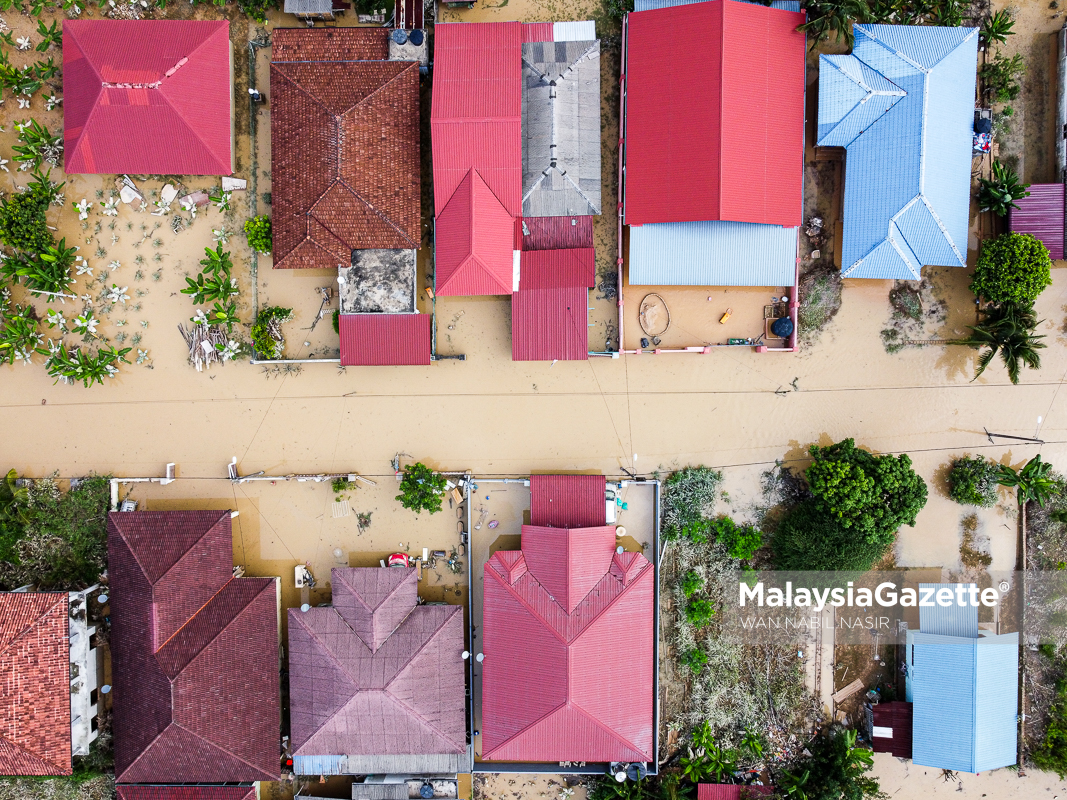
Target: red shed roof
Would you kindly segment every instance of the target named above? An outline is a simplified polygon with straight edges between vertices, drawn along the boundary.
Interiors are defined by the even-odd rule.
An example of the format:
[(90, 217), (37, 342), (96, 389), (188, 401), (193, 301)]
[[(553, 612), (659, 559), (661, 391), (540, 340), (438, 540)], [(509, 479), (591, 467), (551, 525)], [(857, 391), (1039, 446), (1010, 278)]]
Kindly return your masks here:
[(116, 779), (122, 783), (231, 782), (278, 779), (279, 698), (277, 592), (274, 578), (232, 578), (232, 535), (230, 511), (113, 512), (108, 519), (109, 569), (113, 586), (123, 588), (111, 596), (115, 759)]
[(872, 748), (874, 752), (887, 752), (899, 758), (911, 759), (913, 750), (913, 704), (902, 700), (873, 705), (873, 723), (875, 730), (872, 739)]
[(1047, 247), (1053, 260), (1060, 260), (1064, 258), (1065, 211), (1065, 186), (1061, 183), (1054, 184), (1034, 184), (1029, 186), (1029, 196), (1015, 200), (1017, 207), (1010, 211), (1010, 227), (1012, 232), (1033, 235)]
[(133, 174), (228, 175), (233, 171), (232, 142), (233, 90), (228, 21), (148, 20), (65, 20), (63, 26), (64, 134), (65, 171), (69, 173)]
[(529, 217), (516, 219), (516, 236), (515, 249), (525, 251), (584, 248), (594, 248), (593, 227), (593, 218), (589, 216), (576, 216), (574, 217)]
[(350, 263), (353, 249), (416, 249), (420, 242), (419, 99), (418, 63), (388, 60), (388, 31), (383, 28), (349, 28), (305, 29), (276, 29), (272, 35), (271, 92), (273, 242), (274, 268), (333, 268)]
[(606, 478), (601, 475), (530, 475), (531, 506), (531, 524), (537, 526), (586, 528), (604, 525), (606, 520), (605, 494)]
[(185, 786), (177, 785), (167, 786), (121, 785), (117, 786), (118, 800), (256, 800), (256, 786)]
[[(615, 554), (614, 526), (575, 529), (522, 526), (522, 551), (496, 551), (484, 567), (484, 646), (481, 743), (483, 760), (515, 762), (552, 762), (578, 760), (597, 762), (652, 760), (653, 700), (654, 575), (652, 565), (640, 553)], [(627, 648), (613, 646), (619, 630), (627, 631)]]
[(0, 775), (51, 776), (70, 775), (72, 771), (71, 750), (69, 618), (69, 602), (67, 593), (10, 593), (0, 593)]
[[(436, 254), (437, 293), (444, 295), (507, 294), (511, 292), (513, 219), (521, 214), (522, 177), (521, 114), (521, 22), (440, 24), (435, 27), (434, 88), (431, 115)], [(487, 222), (475, 228), (474, 220)]]
[[(632, 13), (627, 18), (625, 220), (627, 224), (719, 220), (797, 226), (801, 223), (804, 141), (805, 35), (796, 30), (806, 15), (733, 0), (710, 1)], [(679, 31), (685, 31), (685, 42), (678, 42)]]
[(697, 800), (741, 800), (743, 788), (748, 797), (769, 796), (774, 793), (773, 787), (761, 785), (754, 785), (745, 787), (737, 785), (709, 784), (701, 783), (698, 787), (698, 793)]
[(333, 608), (289, 609), (291, 723), (294, 755), (421, 755), (466, 753), (465, 664), (458, 656), (464, 646), (464, 616), (461, 606), (417, 605), (417, 578), (415, 569), (375, 568), (332, 569)]
[(581, 287), (527, 288), (512, 295), (512, 356), (515, 361), (588, 360), (588, 289)]
[(367, 313), (363, 314), (343, 314), (339, 316), (340, 340), (340, 356), (342, 365), (357, 366), (425, 365), (431, 364), (432, 332), (432, 321), (429, 314), (405, 314)]

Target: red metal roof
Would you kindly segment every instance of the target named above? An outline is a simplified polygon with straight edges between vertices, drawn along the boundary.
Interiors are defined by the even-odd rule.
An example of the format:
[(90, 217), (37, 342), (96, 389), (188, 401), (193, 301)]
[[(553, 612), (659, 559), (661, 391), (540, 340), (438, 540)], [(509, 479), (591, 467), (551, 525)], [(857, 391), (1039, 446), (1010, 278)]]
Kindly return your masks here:
[(588, 360), (588, 289), (583, 287), (528, 288), (512, 294), (512, 361)]
[(522, 43), (541, 42), (550, 42), (554, 41), (554, 23), (550, 22), (541, 22), (537, 23), (524, 23), (522, 26)]
[(278, 743), (280, 719), (276, 580), (269, 578), (232, 578), (232, 524), (229, 511), (112, 512), (108, 519), (109, 569), (113, 585), (123, 589), (111, 596), (115, 761), (116, 779), (122, 783), (207, 783), (279, 779)]
[[(502, 294), (511, 293), (512, 220), (521, 214), (522, 177), (521, 154), (521, 22), (438, 24), (435, 29), (434, 87), (431, 110), (431, 124), (437, 270), (437, 293), (445, 295)], [(473, 179), (488, 191), (475, 190), (482, 206), (472, 209), (469, 195), (447, 214), (445, 210), (454, 204), (454, 195)], [(470, 270), (458, 270), (471, 253), (484, 262)], [(487, 225), (474, 229), (474, 218), (481, 219), (483, 209), (491, 218)], [(457, 270), (464, 273), (453, 282), (449, 280)], [(493, 278), (478, 274), (487, 270)]]
[(512, 293), (514, 266), (513, 233), (513, 217), (500, 203), (480, 174), (472, 169), (458, 186), (435, 222), (435, 274), (436, 294), (444, 296), (491, 295)]
[(592, 288), (595, 284), (595, 250), (591, 247), (586, 248), (526, 251), (521, 252), (519, 293), (532, 289), (567, 288), (576, 287)]
[(175, 785), (167, 786), (121, 785), (117, 787), (118, 800), (256, 800), (256, 786), (187, 786)]
[[(517, 219), (515, 249), (526, 251), (583, 248), (594, 248), (593, 229), (593, 219), (590, 215), (576, 217), (530, 217)], [(528, 233), (523, 232), (524, 223)]]
[(339, 316), (341, 365), (353, 366), (427, 365), (431, 363), (432, 331), (432, 321), (430, 315), (424, 314), (343, 314)]
[(70, 173), (106, 173), (201, 175), (229, 175), (233, 172), (232, 139), (233, 89), (231, 78), (232, 53), (228, 21), (150, 20), (65, 20), (63, 26), (64, 134), (65, 172)]
[(605, 498), (606, 478), (601, 475), (530, 475), (531, 506), (531, 524), (537, 526), (586, 528), (605, 525), (606, 516)]
[(465, 664), (457, 655), (464, 647), (464, 615), (461, 606), (417, 605), (417, 574), (413, 568), (333, 568), (332, 572), (333, 608), (289, 609), (291, 730), (294, 755), (388, 755), (466, 753)]
[(697, 800), (741, 800), (741, 793), (744, 788), (748, 797), (763, 796), (771, 796), (774, 792), (773, 786), (755, 785), (745, 787), (738, 785), (708, 784), (701, 783), (698, 787), (698, 793)]
[(1065, 204), (1065, 192), (1063, 183), (1054, 184), (1034, 184), (1029, 187), (1030, 195), (1015, 201), (1019, 208), (1010, 211), (1010, 227), (1012, 232), (1032, 235), (1039, 239), (1048, 249), (1053, 260), (1062, 260), (1064, 256)]
[(69, 617), (68, 595), (64, 593), (0, 592), (0, 775), (49, 776), (70, 775), (72, 771), (71, 750)]
[[(592, 761), (652, 761), (653, 705), (654, 569), (640, 553), (615, 554), (614, 527), (569, 529), (523, 526), (522, 551), (497, 551), (484, 568), (483, 647), (481, 758), (490, 761), (527, 762)], [(618, 647), (619, 631), (626, 631), (626, 648)]]
[(913, 729), (913, 703), (899, 701), (878, 704), (873, 706), (873, 723), (875, 727), (892, 729), (892, 737), (872, 736), (872, 748), (874, 752), (886, 752), (900, 758), (912, 759)]
[[(633, 13), (628, 17), (626, 81), (625, 222), (632, 224), (684, 221), (725, 220), (796, 226), (801, 223), (804, 143), (805, 35), (796, 31), (806, 15), (733, 0), (710, 1)], [(724, 113), (723, 109), (741, 109), (744, 113)], [(679, 31), (685, 31), (685, 42), (678, 42)]]
[(422, 29), (424, 25), (424, 15), (423, 0), (395, 0), (395, 19), (397, 27), (410, 30), (415, 29)]

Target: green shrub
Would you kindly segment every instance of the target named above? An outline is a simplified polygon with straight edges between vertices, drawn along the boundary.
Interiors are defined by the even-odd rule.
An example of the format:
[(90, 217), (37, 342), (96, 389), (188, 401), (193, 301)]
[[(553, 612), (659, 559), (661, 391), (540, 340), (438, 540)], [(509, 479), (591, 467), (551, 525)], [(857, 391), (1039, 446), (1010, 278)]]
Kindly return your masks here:
[(717, 539), (725, 548), (732, 558), (744, 560), (750, 559), (762, 545), (762, 533), (753, 526), (746, 524), (738, 526), (731, 518), (724, 516), (712, 521), (711, 527), (715, 534)]
[(696, 593), (703, 590), (704, 586), (704, 580), (695, 572), (690, 570), (682, 577), (681, 584), (682, 591), (687, 598), (691, 598)]
[(244, 228), (250, 248), (266, 255), (270, 255), (272, 251), (272, 232), (271, 219), (266, 215), (260, 215), (244, 222)]
[(779, 776), (777, 786), (788, 797), (802, 797), (808, 800), (883, 800), (888, 796), (880, 790), (878, 780), (868, 774), (873, 768), (873, 753), (864, 746), (857, 746), (857, 732), (836, 727), (819, 733), (803, 747), (799, 748), (800, 753)]
[(1049, 721), (1044, 740), (1031, 754), (1033, 761), (1040, 769), (1056, 772), (1062, 781), (1067, 777), (1067, 676), (1061, 676), (1056, 684), (1056, 695), (1049, 712)]
[(1017, 99), (1021, 90), (1019, 80), (1025, 72), (1025, 64), (1020, 54), (1013, 55), (1010, 59), (997, 52), (995, 56), (984, 64), (978, 71), (978, 76), (984, 86), (984, 92), (989, 98), (991, 102), (1001, 103)]
[(21, 282), (32, 292), (61, 293), (68, 292), (74, 280), (70, 275), (70, 270), (75, 262), (77, 247), (67, 247), (64, 238), (58, 244), (53, 241), (40, 251), (35, 253), (21, 252), (15, 257), (6, 259), (0, 266), (0, 271), (9, 278)]
[(982, 507), (992, 507), (997, 501), (998, 465), (981, 456), (970, 457), (966, 456), (953, 460), (948, 476), (949, 490), (950, 497), (958, 503), (965, 505), (974, 505)]
[(870, 541), (854, 529), (844, 528), (837, 519), (823, 513), (815, 502), (809, 499), (792, 509), (775, 530), (772, 540), (775, 567), (780, 570), (793, 571), (866, 571), (884, 556), (890, 545), (881, 541)]
[(815, 506), (823, 515), (868, 540), (884, 546), (893, 541), (897, 530), (902, 524), (914, 525), (917, 514), (926, 504), (928, 491), (925, 482), (912, 468), (910, 457), (905, 454), (876, 456), (855, 446), (854, 440), (850, 438), (828, 447), (810, 446), (809, 451), (815, 460), (805, 473)]
[(335, 309), (332, 314), (332, 326), (334, 331), (339, 335), (339, 325), (340, 309)]
[(997, 216), (1007, 216), (1011, 210), (1019, 208), (1015, 201), (1031, 194), (1027, 190), (1031, 184), (1021, 184), (1019, 177), (1015, 171), (997, 161), (993, 161), (991, 169), (991, 179), (979, 178), (979, 187), (976, 199), (981, 211), (991, 211)]
[(403, 507), (413, 510), (417, 513), (425, 510), (432, 514), (439, 512), (441, 508), (446, 486), (446, 479), (421, 463), (415, 463), (404, 467), (403, 474), (400, 484), (401, 493), (395, 497)]
[(0, 204), (0, 241), (12, 248), (30, 253), (41, 253), (54, 243), (54, 238), (48, 228), (45, 213), (49, 205), (48, 198), (41, 192), (32, 191), (20, 193), (14, 193), (4, 198)]
[(696, 647), (685, 652), (682, 656), (682, 663), (693, 675), (699, 675), (708, 661), (708, 655)]
[(1048, 249), (1035, 237), (1029, 234), (1006, 233), (983, 243), (970, 288), (975, 295), (996, 304), (1011, 302), (1020, 303), (1032, 303), (1044, 289), (1051, 284), (1051, 259)]
[(662, 510), (662, 527), (664, 538), (669, 540), (684, 535), (697, 541), (707, 541), (699, 538), (702, 533), (706, 535), (708, 522), (703, 515), (711, 511), (715, 501), (717, 489), (722, 479), (722, 473), (702, 466), (684, 468), (671, 474), (663, 483)]
[(250, 333), (254, 349), (259, 359), (269, 360), (281, 358), (284, 353), (285, 340), (281, 330), (281, 325), (291, 319), (293, 315), (292, 309), (277, 307), (267, 307), (260, 311)]
[(696, 627), (702, 627), (710, 622), (715, 614), (714, 607), (710, 600), (703, 598), (694, 598), (689, 601), (685, 609), (686, 620), (692, 625)]

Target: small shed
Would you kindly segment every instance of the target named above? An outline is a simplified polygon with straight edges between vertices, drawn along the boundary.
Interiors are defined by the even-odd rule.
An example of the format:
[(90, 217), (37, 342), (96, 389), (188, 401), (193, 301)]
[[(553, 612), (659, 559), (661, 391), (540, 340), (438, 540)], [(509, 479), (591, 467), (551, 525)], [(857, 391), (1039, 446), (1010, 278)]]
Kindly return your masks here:
[(284, 7), (285, 13), (293, 14), (303, 20), (334, 20), (338, 14), (342, 14), (351, 8), (351, 3), (344, 0), (285, 0)]
[(871, 728), (871, 740), (873, 751), (889, 753), (899, 758), (911, 759), (912, 755), (912, 703), (901, 701), (878, 703), (872, 707), (873, 721)]
[(1010, 212), (1010, 227), (1012, 232), (1033, 235), (1047, 247), (1053, 260), (1064, 260), (1065, 216), (1065, 186), (1061, 183), (1053, 184), (1034, 184), (1029, 187), (1030, 195), (1016, 201), (1017, 207)]

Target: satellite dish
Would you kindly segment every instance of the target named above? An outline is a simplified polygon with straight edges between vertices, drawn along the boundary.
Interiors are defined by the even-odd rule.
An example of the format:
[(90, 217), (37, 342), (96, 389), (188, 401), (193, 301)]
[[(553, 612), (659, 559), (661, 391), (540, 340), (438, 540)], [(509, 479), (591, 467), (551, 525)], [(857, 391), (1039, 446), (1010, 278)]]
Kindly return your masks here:
[(102, 604), (106, 604), (109, 598), (108, 594), (104, 593), (99, 595), (97, 599), (98, 603)]
[(614, 777), (617, 782), (622, 783), (627, 780), (627, 774), (625, 770), (620, 770), (614, 773)]
[(462, 656), (463, 660), (468, 660), (470, 657), (470, 652), (466, 650), (462, 651)]
[(100, 687), (100, 691), (102, 694), (106, 694), (110, 693), (111, 689), (111, 685), (105, 684), (104, 685)]
[(309, 610), (310, 606), (309, 604), (305, 603), (303, 604), (302, 604), (300, 608), (301, 612), (305, 613)]
[(342, 549), (338, 547), (333, 550), (333, 554), (335, 558), (340, 559), (342, 558), (344, 553)]
[(620, 545), (616, 548), (616, 553), (621, 555), (624, 551), (624, 547)]
[(615, 532), (616, 538), (620, 538), (626, 536), (627, 532), (625, 526), (616, 526)]

